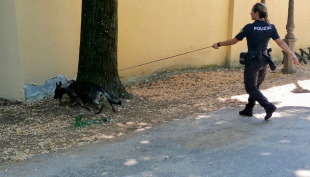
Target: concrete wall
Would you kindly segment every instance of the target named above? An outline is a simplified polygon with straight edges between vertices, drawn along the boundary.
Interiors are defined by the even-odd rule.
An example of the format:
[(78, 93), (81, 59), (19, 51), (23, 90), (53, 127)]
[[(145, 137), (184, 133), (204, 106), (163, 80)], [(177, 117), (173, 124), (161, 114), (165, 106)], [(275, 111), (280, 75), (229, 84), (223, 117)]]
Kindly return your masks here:
[[(0, 97), (21, 100), (25, 100), (25, 89), (34, 85), (42, 86), (47, 83), (52, 84), (47, 81), (61, 75), (65, 76), (69, 79), (76, 77), (78, 61), (81, 13), (81, 0), (0, 0)], [(118, 0), (119, 8), (118, 65), (119, 70), (191, 51), (209, 46), (216, 42), (232, 38), (238, 33), (245, 24), (252, 22), (249, 14), (253, 5), (259, 1), (253, 0), (220, 0), (216, 1), (204, 0)], [(167, 70), (214, 65), (234, 67), (240, 67), (238, 62), (239, 52), (247, 50), (246, 39), (236, 45), (229, 47), (222, 47), (218, 50), (208, 49), (180, 56), (166, 60), (118, 72), (122, 81), (145, 76)], [(294, 33), (297, 39), (296, 48), (309, 47), (310, 29), (307, 25), (310, 21), (309, 0), (295, 1), (295, 28)], [(285, 38), (288, 9), (288, 0), (266, 0), (266, 4), (269, 10), (269, 18), (276, 26), (281, 37)], [(273, 49), (273, 55), (278, 61), (282, 60), (282, 52), (271, 39), (270, 45)]]

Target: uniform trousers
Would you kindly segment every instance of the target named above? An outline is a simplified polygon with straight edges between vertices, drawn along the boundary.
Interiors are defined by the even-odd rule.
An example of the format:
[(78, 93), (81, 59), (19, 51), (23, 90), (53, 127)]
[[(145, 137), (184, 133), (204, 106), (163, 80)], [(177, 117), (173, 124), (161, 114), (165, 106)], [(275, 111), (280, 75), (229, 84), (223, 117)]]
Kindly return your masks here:
[(263, 82), (265, 78), (268, 64), (268, 62), (265, 56), (263, 55), (262, 59), (258, 60), (253, 60), (245, 66), (244, 71), (244, 83), (246, 92), (249, 94), (248, 103), (250, 105), (255, 105), (255, 101), (257, 101), (262, 107), (266, 108), (270, 106), (271, 104), (268, 100), (261, 92), (259, 89), (259, 87)]

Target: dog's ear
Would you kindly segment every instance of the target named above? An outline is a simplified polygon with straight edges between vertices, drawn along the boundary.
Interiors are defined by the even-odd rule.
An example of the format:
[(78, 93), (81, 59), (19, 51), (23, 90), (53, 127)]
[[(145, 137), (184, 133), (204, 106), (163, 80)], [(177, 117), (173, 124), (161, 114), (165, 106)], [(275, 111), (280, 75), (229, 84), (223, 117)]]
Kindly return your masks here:
[(56, 81), (56, 88), (59, 87), (58, 83)]
[(58, 86), (61, 87), (62, 86), (62, 82), (60, 81)]

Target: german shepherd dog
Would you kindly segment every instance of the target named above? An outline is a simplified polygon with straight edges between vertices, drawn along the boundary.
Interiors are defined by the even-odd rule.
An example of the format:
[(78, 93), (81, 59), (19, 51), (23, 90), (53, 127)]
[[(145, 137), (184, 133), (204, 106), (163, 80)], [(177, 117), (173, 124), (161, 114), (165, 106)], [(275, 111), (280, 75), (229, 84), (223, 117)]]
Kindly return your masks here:
[(82, 107), (88, 109), (86, 110), (90, 110), (90, 108), (84, 105), (84, 102), (88, 102), (94, 104), (98, 109), (99, 110), (95, 113), (98, 114), (102, 111), (103, 105), (100, 105), (100, 101), (107, 101), (112, 108), (112, 111), (115, 112), (115, 107), (114, 109), (113, 104), (121, 105), (121, 101), (112, 94), (108, 92), (101, 86), (97, 84), (89, 82), (86, 82), (72, 81), (63, 86), (62, 82), (56, 83), (56, 87), (54, 93), (54, 99), (58, 99), (59, 101), (60, 102), (64, 94), (68, 95), (70, 99), (70, 101), (74, 101), (73, 106), (78, 102)]

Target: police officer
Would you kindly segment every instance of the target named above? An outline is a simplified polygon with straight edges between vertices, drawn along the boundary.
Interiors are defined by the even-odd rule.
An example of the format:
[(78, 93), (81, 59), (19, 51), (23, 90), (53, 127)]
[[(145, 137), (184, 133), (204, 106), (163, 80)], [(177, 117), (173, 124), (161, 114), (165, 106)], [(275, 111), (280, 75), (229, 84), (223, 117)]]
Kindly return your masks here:
[[(233, 45), (242, 40), (246, 37), (247, 40), (248, 52), (254, 51), (255, 57), (245, 66), (244, 71), (244, 77), (245, 91), (249, 94), (248, 101), (246, 105), (245, 109), (239, 112), (240, 115), (251, 116), (253, 115), (253, 108), (255, 105), (256, 101), (265, 109), (266, 113), (265, 120), (268, 120), (276, 109), (276, 106), (268, 101), (268, 99), (260, 92), (259, 87), (264, 81), (268, 64), (267, 51), (267, 46), (270, 39), (271, 38), (276, 42), (278, 46), (284, 50), (291, 58), (294, 64), (298, 64), (298, 59), (295, 55), (289, 48), (283, 40), (279, 36), (275, 25), (269, 23), (267, 10), (266, 6), (262, 3), (256, 3), (252, 8), (250, 15), (254, 23), (245, 25), (243, 29), (232, 39), (216, 43), (211, 46), (217, 50), (220, 46), (226, 46)], [(259, 55), (260, 51), (262, 55)]]

